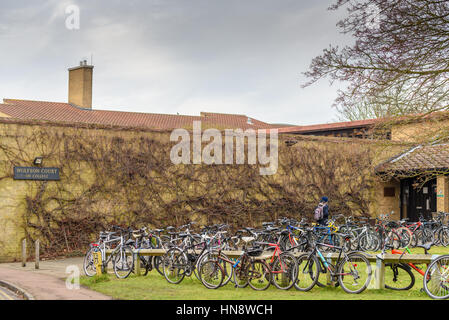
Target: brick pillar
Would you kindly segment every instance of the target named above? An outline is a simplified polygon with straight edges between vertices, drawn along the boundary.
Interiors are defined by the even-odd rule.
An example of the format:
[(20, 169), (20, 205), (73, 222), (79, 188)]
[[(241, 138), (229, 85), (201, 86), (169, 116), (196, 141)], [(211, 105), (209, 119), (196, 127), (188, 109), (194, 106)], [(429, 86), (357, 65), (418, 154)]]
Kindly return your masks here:
[(449, 212), (449, 178), (445, 176), (438, 176), (437, 179), (437, 211)]

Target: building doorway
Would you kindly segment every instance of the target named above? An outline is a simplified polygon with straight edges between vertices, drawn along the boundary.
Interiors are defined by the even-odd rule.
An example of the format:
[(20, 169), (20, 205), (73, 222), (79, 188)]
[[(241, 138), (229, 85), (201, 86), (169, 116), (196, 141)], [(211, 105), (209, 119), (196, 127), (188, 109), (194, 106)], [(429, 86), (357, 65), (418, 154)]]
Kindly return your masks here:
[(436, 179), (431, 179), (421, 186), (416, 179), (412, 178), (401, 180), (401, 218), (408, 217), (409, 221), (418, 222), (421, 215), (426, 219), (432, 219), (432, 212), (436, 212), (437, 206), (437, 184)]

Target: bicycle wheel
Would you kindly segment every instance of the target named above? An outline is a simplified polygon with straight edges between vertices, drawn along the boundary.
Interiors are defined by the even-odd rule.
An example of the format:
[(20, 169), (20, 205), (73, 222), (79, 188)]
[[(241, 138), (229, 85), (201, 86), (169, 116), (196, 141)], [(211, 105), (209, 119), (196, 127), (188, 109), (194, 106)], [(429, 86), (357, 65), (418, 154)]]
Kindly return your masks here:
[(368, 286), (371, 280), (372, 272), (371, 264), (365, 256), (361, 254), (355, 253), (350, 253), (339, 264), (337, 269), (338, 281), (341, 286), (345, 292), (350, 293), (357, 294), (363, 292)]
[(233, 250), (238, 250), (238, 246), (240, 242), (240, 238), (238, 237), (231, 237), (231, 238), (227, 240), (227, 242), (228, 248), (226, 249)]
[(433, 236), (433, 232), (430, 230), (425, 228), (421, 230), (418, 230), (413, 234), (412, 241), (411, 243), (413, 247), (416, 247), (417, 245), (424, 244), (428, 242), (433, 242), (434, 238)]
[(243, 266), (241, 262), (237, 267), (236, 266), (233, 273), (234, 283), (235, 287), (242, 288), (243, 288), (247, 287), (249, 283), (249, 279), (248, 274), (249, 264)]
[(410, 266), (406, 264), (396, 264), (387, 263), (385, 266), (385, 288), (393, 290), (408, 290), (412, 288), (415, 283), (415, 279), (414, 275), (411, 270)]
[(349, 252), (352, 251), (357, 250), (358, 246), (358, 241), (353, 240), (353, 235), (351, 232), (350, 237), (348, 237), (342, 234), (340, 235), (338, 235), (338, 240), (336, 243), (337, 246), (342, 247), (345, 252)]
[(133, 250), (129, 247), (123, 246), (114, 254), (113, 261), (113, 267), (115, 275), (119, 278), (123, 279), (128, 277), (133, 271), (134, 265), (134, 261)]
[(233, 278), (233, 271), (234, 271), (232, 262), (231, 264), (226, 261), (232, 261), (224, 254), (222, 252), (220, 256), (221, 258), (219, 262), (224, 272), (224, 279), (222, 285), (223, 286), (224, 286), (230, 282)]
[(296, 281), (297, 273), (297, 266), (296, 259), (291, 253), (285, 252), (277, 256), (271, 267), (271, 276), (273, 284), (279, 289), (284, 290), (288, 290), (293, 286)]
[(312, 289), (318, 281), (319, 269), (320, 268), (319, 263), (316, 257), (312, 255), (306, 254), (302, 254), (297, 259), (297, 278), (294, 285), (297, 290), (302, 291), (308, 291)]
[(396, 228), (396, 233), (399, 235), (400, 239), (400, 248), (404, 248), (410, 246), (412, 239), (412, 235), (409, 229), (405, 227), (401, 227), (397, 229)]
[(422, 239), (422, 244), (433, 242), (434, 242), (434, 235), (432, 231), (432, 230), (425, 228), (424, 230), (423, 228)]
[[(329, 271), (321, 260), (317, 258), (319, 264), (318, 265), (318, 271), (319, 269), (318, 278), (316, 284), (318, 286), (323, 288), (329, 286), (327, 285), (331, 285), (331, 277), (329, 273), (331, 271)], [(334, 271), (334, 267), (329, 261), (328, 264), (332, 271), (333, 269)]]
[(340, 246), (344, 247), (347, 252), (351, 251), (358, 250), (359, 246), (358, 240), (359, 236), (359, 234), (354, 230), (350, 230), (346, 231), (338, 231), (342, 234), (347, 234), (351, 237), (347, 238), (340, 236), (339, 243), (340, 241)]
[(141, 273), (142, 276), (146, 276), (153, 268), (152, 264), (152, 260), (151, 257), (147, 256), (139, 256), (140, 263), (141, 269), (142, 270)]
[(249, 268), (248, 273), (248, 283), (251, 288), (258, 291), (262, 291), (267, 289), (270, 285), (270, 272), (269, 268), (266, 263), (261, 261), (257, 260), (252, 262)]
[(219, 288), (222, 284), (224, 279), (224, 272), (221, 266), (216, 259), (210, 259), (202, 262), (199, 271), (199, 276), (203, 285), (207, 288), (211, 289), (215, 289)]
[(442, 245), (441, 240), (441, 233), (443, 229), (442, 227), (435, 228), (437, 229), (432, 230), (434, 239), (434, 245), (438, 246)]
[(359, 241), (358, 246), (359, 244), (359, 249), (363, 251), (377, 251), (380, 246), (380, 242), (381, 242), (377, 234), (370, 232), (366, 232), (359, 237)]
[(294, 247), (296, 247), (299, 243), (298, 244), (299, 237), (293, 234), (290, 234), (286, 236), (281, 240), (281, 246), (282, 250), (286, 251)]
[(202, 255), (198, 257), (194, 256), (191, 256), (193, 263), (196, 259), (196, 262), (194, 266), (194, 273), (198, 280), (201, 281), (201, 275), (200, 271), (202, 263), (207, 261), (210, 260), (217, 260), (217, 253), (215, 252), (209, 251), (205, 251)]
[(189, 268), (188, 264), (188, 260), (186, 254), (180, 249), (176, 248), (172, 248), (163, 256), (162, 263), (162, 267), (164, 276), (169, 283), (176, 284), (180, 283), (184, 278), (186, 274), (186, 270)]
[(426, 270), (423, 279), (423, 287), (428, 296), (434, 299), (445, 299), (449, 298), (449, 255), (445, 255), (439, 257), (430, 264)]
[(445, 227), (439, 232), (439, 236), (440, 244), (446, 247), (449, 245), (449, 229)]
[(411, 245), (412, 247), (416, 247), (420, 242), (421, 236), (421, 230), (418, 230), (412, 233)]
[(155, 256), (153, 257), (152, 258), (152, 264), (158, 273), (162, 276), (164, 276), (162, 265), (162, 262), (163, 256)]
[(384, 244), (386, 245), (390, 248), (395, 249), (399, 249), (401, 244), (401, 240), (400, 236), (394, 231), (392, 230), (388, 232), (388, 237), (387, 235), (388, 241), (388, 242)]
[(97, 249), (91, 248), (86, 252), (83, 262), (83, 268), (85, 275), (91, 277), (95, 275), (96, 275), (96, 267), (94, 263), (93, 252)]

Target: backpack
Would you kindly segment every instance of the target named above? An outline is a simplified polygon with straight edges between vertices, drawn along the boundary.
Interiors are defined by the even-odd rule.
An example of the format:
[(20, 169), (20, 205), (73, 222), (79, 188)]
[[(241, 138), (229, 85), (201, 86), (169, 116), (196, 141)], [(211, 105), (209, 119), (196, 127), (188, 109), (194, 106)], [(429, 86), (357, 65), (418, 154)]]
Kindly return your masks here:
[(325, 204), (324, 203), (320, 203), (316, 208), (314, 214), (314, 219), (317, 221), (321, 220), (323, 218), (324, 214), (324, 208)]

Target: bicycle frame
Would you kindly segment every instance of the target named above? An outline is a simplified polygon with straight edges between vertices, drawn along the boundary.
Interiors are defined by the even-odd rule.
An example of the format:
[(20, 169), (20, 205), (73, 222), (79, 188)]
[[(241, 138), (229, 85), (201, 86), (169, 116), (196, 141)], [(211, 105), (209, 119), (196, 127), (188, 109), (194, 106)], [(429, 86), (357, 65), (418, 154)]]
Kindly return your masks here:
[(332, 236), (331, 238), (332, 232), (331, 227), (327, 226), (314, 226), (314, 231), (318, 231), (319, 232), (321, 230), (325, 230), (326, 232), (326, 234), (321, 235), (321, 237), (317, 240), (319, 241), (323, 241), (327, 236), (329, 240), (329, 242), (332, 242)]
[(275, 248), (275, 249), (271, 258), (269, 266), (273, 266), (271, 265), (273, 264), (275, 259), (277, 256), (280, 262), (281, 269), (278, 271), (273, 271), (271, 267), (270, 268), (270, 272), (273, 273), (283, 273), (285, 272), (284, 268), (284, 264), (282, 260), (281, 258), (280, 260), (280, 255), (282, 252), (279, 243), (261, 243), (269, 246)]
[[(106, 240), (102, 240), (101, 243), (92, 243), (91, 246), (98, 249), (101, 253), (101, 257), (102, 259), (103, 265), (107, 265), (110, 261), (112, 257), (119, 249), (123, 244), (124, 243), (123, 234), (121, 233), (122, 234), (118, 237), (111, 239)], [(121, 241), (120, 242), (110, 255), (107, 257), (106, 253), (107, 247), (106, 249), (106, 244), (115, 242), (119, 241)]]
[[(420, 268), (416, 266), (412, 263), (407, 263), (408, 265), (416, 271), (423, 276), (424, 276), (425, 272), (425, 270), (423, 270)], [(401, 256), (405, 254), (405, 251), (410, 254), (411, 254), (411, 251), (407, 247), (403, 253), (403, 251), (395, 250), (397, 249), (392, 249), (392, 254), (397, 254), (401, 255)], [(427, 266), (430, 264), (426, 264)]]
[(325, 268), (329, 270), (329, 271), (332, 276), (337, 276), (338, 274), (336, 273), (331, 269), (330, 265), (324, 257), (320, 250), (318, 248), (319, 246), (323, 246), (335, 249), (339, 251), (339, 255), (336, 262), (335, 266), (336, 266), (340, 263), (341, 259), (341, 254), (343, 253), (345, 258), (347, 256), (345, 255), (343, 247), (339, 247), (326, 244), (322, 243), (316, 243), (316, 245), (312, 252), (312, 255), (316, 253), (325, 267)]

